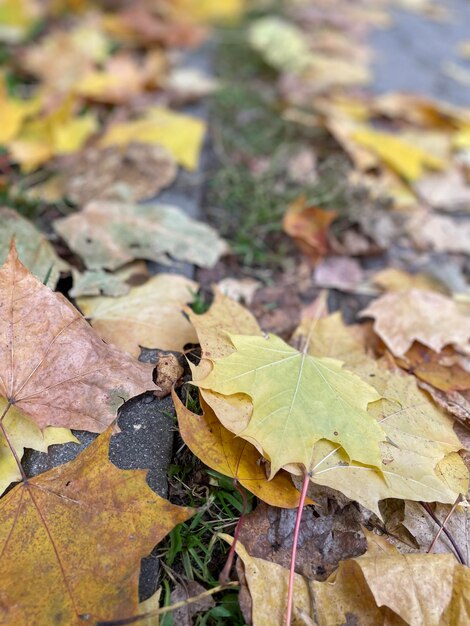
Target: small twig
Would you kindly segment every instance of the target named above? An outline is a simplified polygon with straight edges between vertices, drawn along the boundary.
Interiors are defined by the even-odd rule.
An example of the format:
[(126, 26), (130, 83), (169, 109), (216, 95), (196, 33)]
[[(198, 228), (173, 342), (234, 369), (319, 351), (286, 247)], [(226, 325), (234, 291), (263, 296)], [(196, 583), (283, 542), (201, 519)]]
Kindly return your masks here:
[[(421, 505), (433, 520), (441, 529), (449, 540), (452, 546), (457, 557), (461, 564), (466, 565), (466, 561), (461, 551), (450, 532), (445, 528), (444, 524), (442, 525), (438, 518), (437, 518), (428, 504), (424, 502), (420, 502)], [(440, 530), (436, 540), (439, 535), (441, 531)]]
[(442, 523), (432, 542), (427, 551), (428, 554), (433, 550), (434, 546), (440, 535), (444, 529), (447, 522), (455, 510), (457, 506), (460, 502), (463, 496), (459, 495)]
[(99, 621), (95, 623), (95, 626), (126, 626), (151, 617), (165, 614), (186, 606), (186, 605), (197, 602), (205, 598), (228, 588), (238, 587), (239, 583), (235, 581), (233, 581), (226, 583), (205, 591), (198, 595), (181, 601), (169, 606), (162, 607), (158, 609), (130, 617), (117, 620), (103, 621)]
[(301, 520), (306, 497), (310, 479), (309, 473), (305, 471), (301, 495), (297, 512), (294, 534), (289, 576), (287, 604), (286, 612), (285, 625), (291, 626), (293, 607), (293, 600), (295, 576), (295, 572), (296, 556)]

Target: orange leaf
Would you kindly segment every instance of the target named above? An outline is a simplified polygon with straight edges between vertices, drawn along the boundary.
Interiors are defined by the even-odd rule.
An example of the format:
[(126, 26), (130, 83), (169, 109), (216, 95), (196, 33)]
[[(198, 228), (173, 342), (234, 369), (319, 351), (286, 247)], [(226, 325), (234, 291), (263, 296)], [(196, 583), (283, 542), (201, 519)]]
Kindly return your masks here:
[(327, 211), (315, 206), (307, 206), (306, 197), (300, 197), (289, 206), (283, 220), (283, 227), (285, 232), (293, 238), (302, 252), (316, 261), (317, 261), (329, 252), (328, 232), (329, 226), (337, 216), (336, 212), (331, 210)]
[(282, 470), (270, 481), (267, 480), (266, 473), (263, 465), (259, 463), (262, 458), (260, 454), (253, 445), (242, 439), (237, 437), (223, 426), (209, 406), (204, 404), (204, 415), (197, 415), (186, 408), (173, 390), (172, 395), (178, 418), (178, 422), (181, 436), (192, 452), (206, 464), (213, 469), (223, 474), (237, 479), (240, 484), (263, 501), (273, 506), (285, 508), (296, 508), (299, 503), (300, 494), (293, 484), (288, 473)]
[(138, 582), (141, 560), (175, 525), (188, 519), (194, 513), (191, 509), (175, 506), (152, 492), (145, 482), (146, 472), (141, 470), (120, 470), (108, 460), (108, 449), (111, 433), (109, 429), (72, 462), (53, 469), (21, 484), (6, 495), (0, 502), (0, 612), (2, 624), (46, 626), (53, 624), (79, 625), (84, 623), (84, 616), (89, 615), (90, 623), (135, 615), (138, 611)]
[(51, 425), (101, 432), (114, 420), (118, 407), (129, 398), (156, 387), (152, 381), (153, 366), (141, 363), (101, 340), (78, 311), (62, 295), (53, 292), (30, 273), (19, 260), (13, 244), (9, 255), (0, 272), (0, 394), (35, 421), (42, 428)]

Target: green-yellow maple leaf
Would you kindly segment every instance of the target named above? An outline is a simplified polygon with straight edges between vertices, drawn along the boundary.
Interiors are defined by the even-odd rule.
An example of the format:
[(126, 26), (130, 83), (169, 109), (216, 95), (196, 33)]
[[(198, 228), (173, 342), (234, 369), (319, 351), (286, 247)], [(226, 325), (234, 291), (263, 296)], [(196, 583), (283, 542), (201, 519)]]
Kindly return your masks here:
[(274, 335), (266, 337), (239, 335), (229, 335), (236, 349), (234, 353), (217, 361), (212, 371), (204, 380), (199, 382), (198, 386), (226, 395), (244, 393), (251, 397), (253, 404), (253, 414), (247, 427), (239, 435), (257, 446), (270, 461), (272, 477), (281, 467), (291, 464), (299, 464), (310, 470), (312, 465), (312, 451), (315, 444), (322, 439), (341, 445), (351, 460), (367, 465), (381, 467), (382, 458), (379, 449), (379, 443), (385, 440), (386, 435), (375, 419), (367, 413), (367, 405), (382, 398), (377, 391), (354, 374), (342, 368), (342, 362), (334, 359), (312, 357), (305, 352), (299, 352)]

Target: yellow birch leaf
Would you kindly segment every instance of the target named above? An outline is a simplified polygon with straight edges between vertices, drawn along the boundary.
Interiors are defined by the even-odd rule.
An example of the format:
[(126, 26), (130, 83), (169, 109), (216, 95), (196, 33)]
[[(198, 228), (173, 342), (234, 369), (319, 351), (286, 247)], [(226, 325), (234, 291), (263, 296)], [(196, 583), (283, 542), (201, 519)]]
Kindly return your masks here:
[(413, 181), (419, 178), (423, 173), (425, 168), (438, 169), (444, 169), (446, 165), (445, 161), (410, 143), (397, 136), (388, 133), (380, 132), (368, 127), (355, 129), (351, 135), (352, 139), (361, 145), (369, 149), (380, 157), (383, 161), (386, 164), (399, 174), (409, 181)]
[(296, 350), (274, 335), (266, 337), (231, 335), (230, 338), (236, 350), (233, 354), (216, 362), (212, 371), (198, 386), (226, 395), (244, 393), (252, 398), (253, 413), (248, 425), (239, 435), (256, 445), (271, 462), (271, 477), (283, 466), (298, 463), (310, 471), (312, 459), (312, 449), (320, 440), (325, 439), (343, 447), (350, 459), (372, 466), (381, 467), (379, 443), (385, 439), (385, 434), (374, 418), (367, 413), (368, 404), (380, 399), (380, 394), (357, 376), (343, 369), (340, 361), (328, 358), (317, 358)]
[(195, 170), (198, 164), (200, 152), (206, 129), (205, 123), (197, 118), (171, 111), (161, 107), (153, 107), (147, 110), (145, 116), (132, 121), (119, 123), (112, 125), (102, 138), (100, 145), (104, 147), (115, 145), (125, 146), (132, 141), (162, 145), (174, 156), (178, 163), (189, 170)]

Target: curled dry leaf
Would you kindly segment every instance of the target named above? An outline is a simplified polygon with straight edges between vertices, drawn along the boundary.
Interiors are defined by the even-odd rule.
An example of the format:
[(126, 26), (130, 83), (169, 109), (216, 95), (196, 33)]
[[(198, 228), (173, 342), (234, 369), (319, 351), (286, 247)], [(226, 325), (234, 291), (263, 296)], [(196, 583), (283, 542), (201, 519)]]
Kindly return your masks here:
[(438, 389), (442, 391), (462, 391), (470, 389), (470, 372), (460, 364), (456, 354), (451, 348), (446, 348), (440, 353), (435, 352), (418, 343), (414, 343), (410, 350), (406, 353), (405, 357), (397, 360), (398, 365), (404, 369), (409, 370), (414, 376)]
[(131, 202), (155, 197), (159, 192), (174, 181), (177, 171), (176, 161), (164, 147), (136, 142), (132, 142), (120, 148), (116, 147), (102, 148), (90, 147), (78, 155), (70, 164), (61, 169), (59, 181), (62, 194), (81, 207), (91, 200), (108, 199), (122, 197)]
[(151, 378), (153, 367), (136, 361), (116, 348), (106, 345), (96, 334), (79, 312), (61, 295), (53, 292), (34, 277), (19, 261), (16, 250), (13, 246), (8, 257), (0, 272), (0, 396), (30, 417), (41, 429), (49, 425), (101, 432), (115, 419), (117, 408), (129, 398), (155, 388)]
[(123, 350), (135, 356), (139, 356), (141, 347), (182, 351), (185, 344), (196, 342), (196, 335), (193, 328), (183, 314), (183, 308), (191, 298), (191, 294), (197, 287), (196, 283), (182, 276), (171, 274), (159, 274), (140, 286), (131, 288), (128, 294), (117, 298), (107, 297), (96, 297), (78, 298), (77, 303), (100, 337), (107, 342), (114, 344)]
[(411, 289), (406, 291), (386, 294), (374, 301), (360, 313), (362, 317), (371, 317), (375, 319), (374, 329), (390, 350), (396, 356), (404, 356), (415, 340), (439, 353), (445, 345), (466, 346), (470, 338), (470, 318), (462, 314), (453, 300), (438, 293), (416, 289)]
[(363, 556), (342, 562), (338, 570), (325, 583), (313, 582), (313, 592), (317, 615), (318, 626), (340, 626), (348, 620), (358, 620), (361, 626), (375, 626), (379, 624), (422, 626), (448, 626), (467, 623), (470, 618), (469, 608), (470, 569), (458, 564), (452, 555), (401, 554), (384, 539), (367, 532), (368, 550)]
[(158, 397), (163, 398), (170, 394), (185, 371), (180, 364), (177, 357), (173, 354), (169, 353), (170, 354), (160, 354), (157, 360), (156, 367), (156, 383), (160, 390), (153, 393)]
[[(138, 613), (138, 583), (141, 561), (172, 528), (192, 516), (193, 510), (173, 505), (152, 492), (146, 483), (146, 471), (120, 470), (108, 460), (108, 448), (111, 434), (109, 430), (94, 442), (72, 462), (53, 469), (17, 486), (2, 499), (0, 505), (0, 543), (2, 558), (0, 563), (1, 613), (3, 623), (12, 626), (23, 624), (46, 626), (54, 623), (81, 625), (85, 614), (94, 620), (113, 620)], [(123, 546), (124, 553), (115, 546)]]
[[(250, 556), (241, 542), (237, 541), (235, 550), (243, 563), (243, 570), (252, 603), (251, 615), (246, 615), (245, 620), (251, 618), (252, 626), (271, 626), (284, 623), (287, 598), (289, 570), (277, 564), (258, 558)], [(312, 620), (314, 616), (311, 603), (309, 585), (307, 579), (299, 574), (295, 574), (294, 583), (294, 624), (299, 625), (312, 624), (299, 618), (299, 614), (306, 613)], [(231, 545), (234, 539), (227, 535), (220, 536)]]
[(54, 289), (60, 276), (60, 272), (69, 270), (68, 265), (58, 257), (51, 243), (37, 230), (33, 224), (12, 209), (3, 206), (0, 210), (0, 263), (3, 263), (8, 255), (11, 240), (14, 238), (19, 257), (24, 265), (42, 282)]
[(326, 255), (330, 249), (328, 238), (328, 228), (337, 216), (336, 212), (330, 210), (328, 211), (315, 206), (307, 206), (306, 197), (301, 197), (289, 206), (283, 220), (283, 227), (285, 232), (293, 238), (303, 253), (310, 257), (315, 261)]
[(191, 218), (175, 206), (155, 204), (130, 204), (123, 202), (95, 201), (86, 205), (83, 211), (55, 221), (54, 226), (56, 230), (67, 242), (70, 248), (84, 259), (86, 266), (90, 269), (116, 269), (136, 258), (161, 262), (168, 253), (175, 260), (186, 261), (204, 267), (212, 267), (227, 250), (227, 245), (210, 226)]
[(248, 442), (236, 436), (222, 425), (210, 407), (202, 400), (204, 412), (201, 416), (194, 413), (185, 407), (174, 391), (172, 395), (175, 405), (180, 433), (186, 444), (195, 455), (211, 468), (223, 474), (237, 479), (240, 484), (263, 501), (273, 506), (287, 508), (294, 508), (298, 506), (300, 495), (286, 471), (281, 470), (272, 480), (268, 482), (265, 464), (259, 462), (262, 458), (256, 448)]

